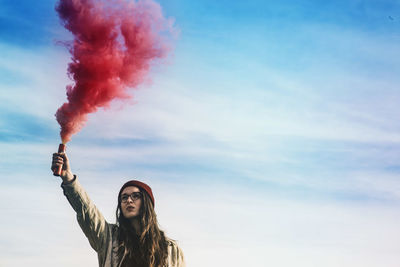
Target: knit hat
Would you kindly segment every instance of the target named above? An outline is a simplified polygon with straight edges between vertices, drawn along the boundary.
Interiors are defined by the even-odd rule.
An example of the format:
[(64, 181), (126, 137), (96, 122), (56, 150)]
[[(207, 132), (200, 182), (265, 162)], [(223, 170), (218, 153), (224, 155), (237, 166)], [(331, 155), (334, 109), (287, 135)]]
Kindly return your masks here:
[(142, 189), (147, 193), (151, 200), (154, 208), (155, 204), (155, 202), (154, 197), (152, 191), (152, 189), (146, 184), (140, 181), (135, 180), (131, 180), (131, 181), (126, 182), (122, 187), (119, 192), (118, 198), (119, 197), (120, 197), (123, 190), (125, 188), (129, 186), (134, 186), (138, 187)]

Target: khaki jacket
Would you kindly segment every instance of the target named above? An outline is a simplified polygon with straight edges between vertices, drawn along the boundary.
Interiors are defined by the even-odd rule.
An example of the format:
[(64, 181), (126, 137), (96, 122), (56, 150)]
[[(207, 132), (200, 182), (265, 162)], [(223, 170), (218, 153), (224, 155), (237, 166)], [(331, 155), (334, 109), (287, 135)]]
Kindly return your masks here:
[[(79, 225), (88, 239), (91, 246), (98, 254), (99, 267), (119, 267), (121, 263), (117, 255), (117, 250), (118, 246), (117, 235), (118, 225), (108, 223), (100, 212), (90, 199), (76, 177), (69, 183), (61, 185), (65, 195), (73, 208), (76, 212)], [(168, 254), (168, 263), (167, 267), (185, 267), (185, 264), (182, 251), (178, 246), (175, 241), (169, 239)]]

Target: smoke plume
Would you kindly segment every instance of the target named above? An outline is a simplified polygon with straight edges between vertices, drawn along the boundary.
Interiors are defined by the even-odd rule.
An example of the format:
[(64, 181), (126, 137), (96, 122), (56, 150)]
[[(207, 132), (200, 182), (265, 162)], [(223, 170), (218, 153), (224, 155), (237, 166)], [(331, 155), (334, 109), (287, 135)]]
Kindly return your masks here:
[(137, 87), (144, 79), (148, 73), (153, 60), (165, 57), (170, 49), (169, 42), (172, 32), (172, 21), (164, 18), (159, 5), (151, 0), (136, 1), (118, 0), (59, 0), (56, 9), (65, 28), (73, 34), (74, 39), (70, 42), (65, 43), (71, 54), (71, 61), (68, 66), (68, 74), (74, 82), (66, 87), (68, 102), (64, 103), (56, 112), (56, 118), (61, 127), (61, 138), (64, 143), (68, 142), (73, 134), (79, 131), (87, 120), (87, 114), (95, 112), (99, 108), (108, 106), (113, 99), (127, 99), (131, 97), (128, 93), (128, 89)]

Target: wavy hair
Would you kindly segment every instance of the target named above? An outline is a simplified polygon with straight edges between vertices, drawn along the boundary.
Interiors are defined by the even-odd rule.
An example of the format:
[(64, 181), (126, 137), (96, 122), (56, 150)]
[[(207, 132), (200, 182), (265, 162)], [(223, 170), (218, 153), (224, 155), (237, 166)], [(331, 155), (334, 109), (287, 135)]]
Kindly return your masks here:
[(119, 259), (123, 261), (121, 266), (159, 267), (163, 267), (167, 266), (168, 247), (168, 243), (166, 238), (164, 232), (160, 230), (154, 208), (150, 198), (147, 193), (139, 187), (138, 187), (142, 194), (142, 201), (139, 213), (139, 220), (141, 232), (136, 232), (130, 221), (124, 217), (121, 208), (120, 194), (118, 197), (118, 206), (116, 212), (118, 231), (117, 237), (119, 242), (118, 253)]

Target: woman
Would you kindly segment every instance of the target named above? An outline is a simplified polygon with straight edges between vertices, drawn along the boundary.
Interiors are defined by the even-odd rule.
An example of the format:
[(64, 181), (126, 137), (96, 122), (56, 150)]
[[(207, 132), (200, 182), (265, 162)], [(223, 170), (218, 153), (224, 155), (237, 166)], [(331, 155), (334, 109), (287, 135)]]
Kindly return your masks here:
[(103, 216), (89, 198), (87, 194), (80, 184), (76, 176), (72, 174), (68, 158), (65, 153), (54, 153), (52, 163), (52, 171), (62, 165), (61, 177), (63, 181), (62, 186), (64, 194), (77, 214), (78, 222), (89, 241), (91, 246), (98, 253), (99, 267), (184, 267), (185, 263), (181, 249), (177, 246), (176, 242), (166, 237), (163, 232), (159, 228), (154, 208), (155, 200), (151, 189), (147, 184), (135, 180), (129, 181), (123, 185), (118, 195), (118, 205), (116, 213), (117, 220), (116, 224), (111, 224), (106, 221)]

